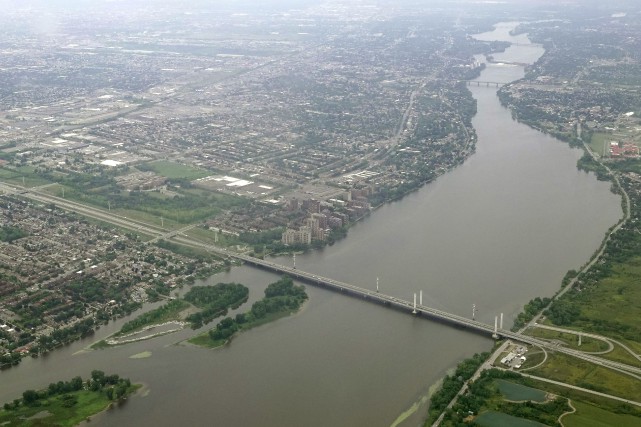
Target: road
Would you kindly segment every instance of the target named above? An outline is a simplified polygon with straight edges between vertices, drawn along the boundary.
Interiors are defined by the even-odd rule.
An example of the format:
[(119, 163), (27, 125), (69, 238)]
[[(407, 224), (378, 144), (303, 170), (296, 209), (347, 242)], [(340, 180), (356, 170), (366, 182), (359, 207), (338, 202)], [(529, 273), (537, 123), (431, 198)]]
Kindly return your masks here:
[(605, 336), (574, 330), (550, 326), (546, 325), (538, 324), (533, 327), (551, 330), (559, 332), (568, 333), (577, 335), (581, 335), (584, 337), (588, 337), (607, 342), (610, 346), (610, 348), (601, 352), (588, 352), (594, 354), (604, 354), (609, 352), (613, 350), (615, 343), (621, 347), (638, 360), (641, 361), (641, 356), (635, 352), (625, 344), (619, 341)]

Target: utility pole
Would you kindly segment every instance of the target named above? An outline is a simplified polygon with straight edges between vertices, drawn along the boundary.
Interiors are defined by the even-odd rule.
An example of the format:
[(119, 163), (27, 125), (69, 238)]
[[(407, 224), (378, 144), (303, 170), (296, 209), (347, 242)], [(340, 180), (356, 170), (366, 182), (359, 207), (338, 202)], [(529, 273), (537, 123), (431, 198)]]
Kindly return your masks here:
[(379, 279), (377, 276), (376, 281), (376, 291), (378, 294), (379, 290)]
[(296, 255), (297, 254), (293, 253), (293, 268), (296, 269)]
[(417, 309), (416, 311), (417, 303), (417, 297), (416, 293), (414, 293), (413, 298), (413, 309), (412, 314), (417, 314)]
[(472, 306), (472, 319), (475, 320), (476, 309), (476, 305), (475, 302)]
[(161, 215), (161, 228), (164, 228), (164, 219)]

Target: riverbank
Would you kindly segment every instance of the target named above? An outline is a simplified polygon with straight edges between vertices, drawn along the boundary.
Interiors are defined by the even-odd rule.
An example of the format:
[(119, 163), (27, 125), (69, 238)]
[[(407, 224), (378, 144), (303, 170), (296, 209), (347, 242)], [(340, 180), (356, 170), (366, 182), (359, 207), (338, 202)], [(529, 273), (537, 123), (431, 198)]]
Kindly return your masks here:
[[(549, 72), (544, 64), (564, 60), (555, 52), (547, 52), (544, 60), (525, 81), (517, 82), (515, 91), (509, 86), (504, 87), (499, 93), (503, 105), (511, 109), (515, 118), (520, 122), (581, 148), (585, 153), (576, 165), (579, 169), (595, 172), (600, 180), (610, 180), (613, 193), (621, 195), (623, 217), (607, 231), (601, 243), (586, 263), (577, 271), (568, 272), (554, 298), (538, 298), (529, 302), (519, 325), (521, 333), (540, 322), (550, 325), (565, 325), (571, 329), (548, 328), (557, 332), (536, 333), (547, 339), (560, 339), (572, 333), (574, 338), (582, 335), (599, 337), (600, 343), (570, 344), (583, 351), (597, 351), (602, 357), (638, 366), (641, 347), (641, 331), (637, 321), (641, 312), (637, 304), (641, 291), (636, 285), (641, 279), (641, 242), (640, 233), (635, 224), (641, 216), (638, 206), (641, 201), (641, 184), (636, 178), (641, 164), (639, 160), (605, 160), (589, 146), (592, 132), (581, 132), (584, 122), (576, 121), (572, 127), (567, 127), (567, 118), (559, 115), (558, 120), (550, 120), (551, 115), (534, 116), (541, 111), (555, 110), (556, 106), (550, 106), (549, 92), (558, 93), (559, 87), (551, 89), (532, 85), (536, 78)], [(589, 401), (589, 408), (583, 405), (583, 410), (565, 417), (563, 421), (581, 425), (578, 419), (586, 420), (586, 413), (599, 413), (599, 418), (609, 425), (638, 425), (641, 412), (611, 399), (620, 399), (639, 395), (638, 377), (609, 370), (563, 355), (546, 353), (544, 358), (533, 365), (523, 365), (530, 373), (542, 377), (538, 385), (542, 390), (553, 390), (565, 396), (571, 395), (573, 386), (603, 392), (601, 397), (586, 397), (585, 393), (577, 398), (581, 402)], [(469, 399), (484, 401), (482, 410), (489, 410), (492, 406), (480, 390), (471, 392)], [(456, 425), (456, 416), (449, 414), (443, 425)], [(464, 405), (458, 408), (463, 413), (478, 410)], [(560, 387), (551, 387), (550, 382), (557, 381)], [(507, 96), (512, 93), (522, 93), (519, 97)], [(572, 90), (581, 91), (581, 86), (574, 86)], [(609, 341), (610, 336), (622, 341)], [(622, 419), (620, 413), (625, 413), (628, 418)], [(525, 90), (531, 96), (523, 98)], [(595, 105), (603, 105), (594, 100)]]

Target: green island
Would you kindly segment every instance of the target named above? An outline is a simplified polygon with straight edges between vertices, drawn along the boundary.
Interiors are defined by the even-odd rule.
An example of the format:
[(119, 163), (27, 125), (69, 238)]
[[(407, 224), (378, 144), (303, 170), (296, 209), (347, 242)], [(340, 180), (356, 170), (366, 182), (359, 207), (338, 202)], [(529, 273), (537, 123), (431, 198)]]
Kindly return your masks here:
[(22, 397), (6, 403), (0, 411), (0, 426), (74, 426), (107, 409), (111, 408), (113, 404), (122, 401), (141, 387), (137, 384), (132, 384), (130, 380), (125, 378), (120, 378), (117, 374), (107, 375), (102, 371), (94, 370), (86, 381), (79, 376), (75, 377), (68, 381), (60, 381), (50, 384), (46, 389), (38, 390), (27, 390), (22, 393)]
[(187, 316), (186, 320), (191, 323), (192, 328), (196, 329), (210, 322), (214, 319), (221, 316), (226, 315), (228, 308), (236, 309), (242, 304), (247, 301), (249, 291), (248, 288), (241, 284), (231, 283), (220, 283), (214, 286), (195, 286), (191, 288), (184, 297), (184, 299), (202, 310)]
[(269, 285), (265, 291), (265, 297), (253, 304), (249, 312), (237, 314), (234, 318), (226, 317), (214, 329), (190, 339), (190, 343), (205, 347), (212, 348), (220, 347), (230, 341), (236, 333), (264, 324), (289, 315), (299, 310), (308, 297), (303, 286), (296, 286), (290, 277), (286, 276)]

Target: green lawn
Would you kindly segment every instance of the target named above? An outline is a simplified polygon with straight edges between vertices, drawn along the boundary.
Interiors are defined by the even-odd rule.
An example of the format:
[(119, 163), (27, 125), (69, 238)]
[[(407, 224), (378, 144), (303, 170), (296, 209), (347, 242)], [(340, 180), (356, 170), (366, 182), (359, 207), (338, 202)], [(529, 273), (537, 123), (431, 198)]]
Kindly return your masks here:
[(572, 405), (578, 410), (575, 414), (567, 415), (562, 419), (563, 423), (566, 427), (608, 427), (612, 426), (623, 427), (638, 427), (641, 423), (641, 419), (630, 415), (611, 412), (586, 403), (572, 401)]
[(493, 411), (489, 411), (482, 414), (474, 420), (476, 424), (486, 427), (537, 427), (544, 426), (544, 424), (524, 419), (511, 416), (503, 413)]
[(169, 161), (161, 160), (145, 163), (143, 166), (138, 169), (151, 170), (164, 177), (171, 179), (185, 179), (192, 180), (211, 175), (211, 173), (206, 170)]
[(501, 393), (506, 399), (514, 401), (524, 401), (528, 400), (538, 402), (544, 402), (546, 399), (546, 393), (543, 391), (505, 380), (498, 379), (496, 382)]

